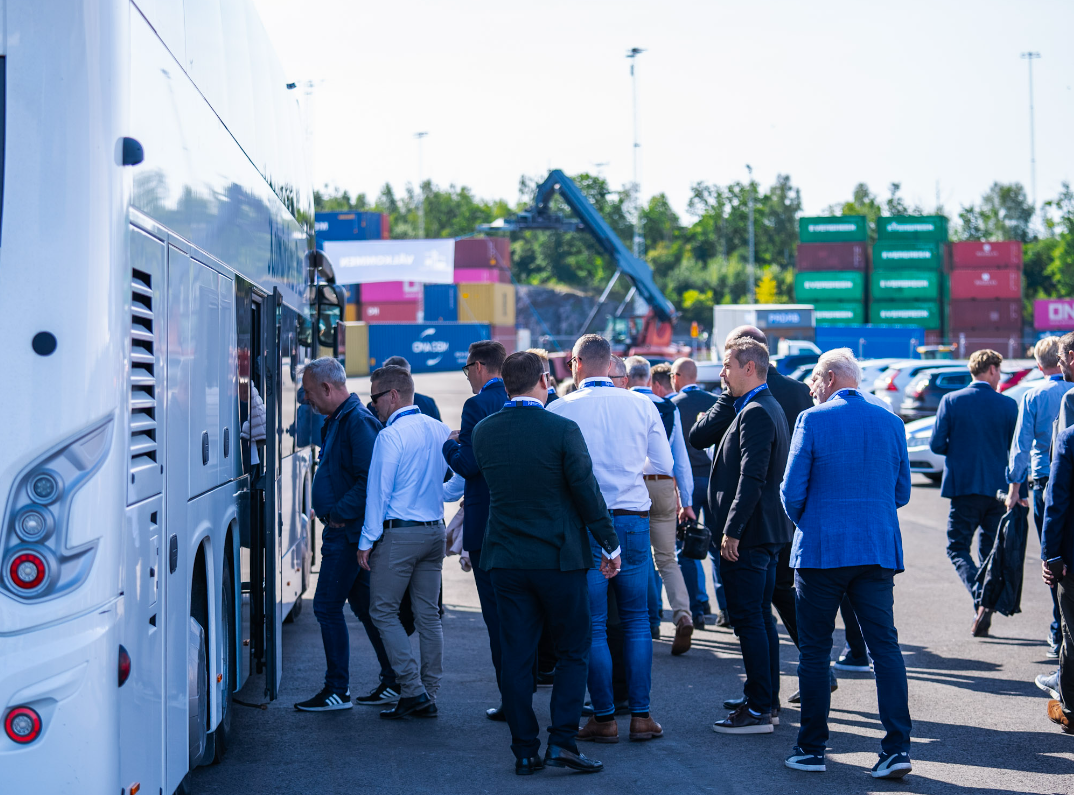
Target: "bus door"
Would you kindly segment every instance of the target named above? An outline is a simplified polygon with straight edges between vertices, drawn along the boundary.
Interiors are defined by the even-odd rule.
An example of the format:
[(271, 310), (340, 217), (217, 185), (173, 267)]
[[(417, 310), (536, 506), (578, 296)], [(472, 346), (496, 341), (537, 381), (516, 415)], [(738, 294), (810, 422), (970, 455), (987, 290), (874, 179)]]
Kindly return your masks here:
[(277, 697), (282, 669), (282, 653), (281, 634), (283, 617), (281, 551), (283, 526), (280, 505), (280, 484), (279, 479), (282, 439), (281, 426), (281, 367), (280, 334), (282, 307), (281, 295), (278, 288), (263, 298), (261, 305), (261, 358), (264, 387), (265, 421), (266, 440), (262, 465), (262, 475), (257, 484), (263, 512), (261, 536), (263, 546), (264, 622), (264, 664), (266, 676), (266, 690), (270, 700)]

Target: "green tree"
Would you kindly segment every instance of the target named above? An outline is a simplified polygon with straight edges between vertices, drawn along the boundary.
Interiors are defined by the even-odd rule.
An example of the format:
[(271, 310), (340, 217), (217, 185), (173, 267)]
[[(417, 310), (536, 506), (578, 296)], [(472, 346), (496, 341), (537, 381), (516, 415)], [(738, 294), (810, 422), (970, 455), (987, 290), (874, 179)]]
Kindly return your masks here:
[(980, 203), (962, 207), (959, 216), (959, 227), (956, 233), (959, 239), (992, 241), (1001, 240), (1015, 240), (1027, 243), (1033, 238), (1031, 223), (1034, 215), (1034, 208), (1027, 198), (1024, 187), (1019, 183), (1004, 184), (995, 181), (982, 197)]

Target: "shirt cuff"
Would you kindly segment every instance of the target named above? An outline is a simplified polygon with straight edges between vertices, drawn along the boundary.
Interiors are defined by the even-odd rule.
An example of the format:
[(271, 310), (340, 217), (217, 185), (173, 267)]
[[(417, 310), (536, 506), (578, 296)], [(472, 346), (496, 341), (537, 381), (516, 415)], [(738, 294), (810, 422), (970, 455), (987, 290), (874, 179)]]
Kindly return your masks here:
[(383, 533), (383, 530), (374, 537), (369, 529), (364, 528), (359, 540), (359, 550), (363, 551), (370, 550)]
[(610, 553), (602, 549), (602, 554), (605, 559), (611, 560), (616, 558), (620, 556), (621, 552), (621, 545), (614, 550)]

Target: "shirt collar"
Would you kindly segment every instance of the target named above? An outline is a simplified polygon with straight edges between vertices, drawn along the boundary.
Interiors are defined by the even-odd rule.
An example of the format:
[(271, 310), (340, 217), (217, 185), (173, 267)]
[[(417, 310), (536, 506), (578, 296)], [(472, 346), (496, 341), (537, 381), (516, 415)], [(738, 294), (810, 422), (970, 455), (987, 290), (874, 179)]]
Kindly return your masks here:
[(549, 395), (554, 394), (556, 393), (556, 389), (553, 387), (548, 387), (547, 391)]
[(420, 413), (420, 409), (416, 406), (410, 405), (401, 408), (395, 411), (389, 418), (386, 425), (390, 426), (399, 419), (406, 416)]
[(753, 397), (763, 390), (769, 389), (766, 383), (764, 383), (756, 387), (745, 395), (738, 398), (734, 401), (734, 405), (736, 413), (740, 412)]
[(846, 388), (838, 391), (831, 397), (841, 397), (845, 399), (849, 396), (862, 397), (862, 396), (859, 390), (854, 388)]
[(699, 390), (702, 388), (697, 384), (690, 384), (683, 387), (679, 392), (689, 392)]
[(498, 384), (504, 383), (501, 377), (493, 377), (486, 382), (483, 386), (481, 390), (482, 392)]
[(665, 400), (669, 400), (678, 394), (678, 392), (672, 391), (665, 394), (664, 397)]
[(1064, 377), (1060, 372), (1059, 374), (1055, 374), (1048, 376), (1049, 380), (1056, 381), (1064, 381)]
[(580, 388), (591, 387), (614, 387), (614, 384), (610, 378), (606, 377), (591, 377), (584, 379), (581, 383)]
[(654, 394), (651, 388), (642, 386), (635, 386), (630, 388), (630, 391), (637, 392), (644, 394), (650, 395)]
[(508, 400), (504, 405), (504, 408), (538, 408), (543, 409), (544, 405), (540, 401), (530, 397), (523, 396)]

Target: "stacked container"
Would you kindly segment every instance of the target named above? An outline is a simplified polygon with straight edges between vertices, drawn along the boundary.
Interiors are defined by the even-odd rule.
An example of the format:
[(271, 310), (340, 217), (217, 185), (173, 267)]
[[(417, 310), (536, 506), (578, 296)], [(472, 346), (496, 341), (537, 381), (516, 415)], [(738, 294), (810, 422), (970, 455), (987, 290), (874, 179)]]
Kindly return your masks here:
[[(466, 238), (455, 241), (455, 279), (457, 291), (456, 317), (461, 322), (487, 323), (490, 327), (491, 338), (504, 344), (509, 353), (514, 351), (516, 344), (516, 290), (511, 278), (510, 268), (511, 264), (510, 241), (506, 238)], [(443, 297), (437, 296), (440, 307), (445, 303)], [(427, 305), (426, 318), (432, 317)]]
[(961, 356), (967, 356), (977, 350), (990, 348), (1008, 357), (1019, 357), (1023, 355), (1021, 342), (1023, 322), (1022, 299), (1022, 276), (1023, 256), (1022, 243), (1014, 241), (996, 242), (961, 242), (950, 245), (949, 292), (950, 296), (948, 337), (951, 342), (959, 345)]
[(948, 228), (947, 219), (942, 216), (891, 216), (877, 219), (877, 241), (873, 248), (870, 290), (869, 321), (875, 324), (904, 324), (921, 326), (938, 341), (944, 325), (943, 310), (943, 275)]
[[(314, 225), (317, 249), (323, 249), (324, 241), (370, 240), (388, 239), (389, 217), (385, 214), (374, 212), (344, 211), (340, 212), (316, 212)], [(343, 285), (347, 295), (347, 299), (344, 309), (344, 320), (350, 322), (364, 319), (365, 312), (360, 300), (360, 285)], [(388, 309), (384, 314), (391, 315), (394, 310)], [(408, 312), (402, 312), (401, 316), (406, 317)], [(377, 317), (382, 313), (374, 312)]]
[(401, 322), (412, 323), (417, 321), (423, 292), (421, 284), (416, 282), (376, 282), (359, 285), (361, 300), (359, 318), (362, 322), (373, 323), (397, 323)]
[(511, 283), (511, 265), (510, 242), (508, 238), (465, 238), (456, 240), (454, 265), (455, 271), (454, 283), (458, 284), (463, 283)]
[(816, 325), (834, 325), (857, 324), (864, 322), (866, 277), (869, 271), (867, 239), (868, 235), (866, 216), (838, 216), (834, 217), (804, 217), (799, 219), (800, 241), (797, 250), (797, 271), (795, 279), (795, 300), (800, 303), (814, 305)]

